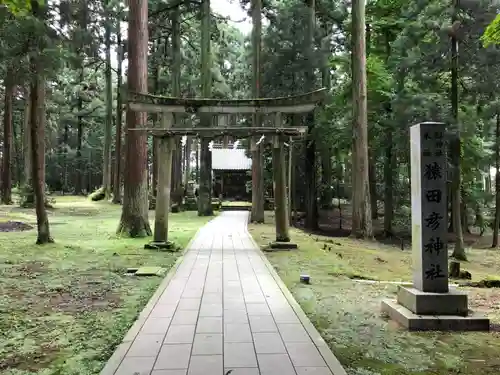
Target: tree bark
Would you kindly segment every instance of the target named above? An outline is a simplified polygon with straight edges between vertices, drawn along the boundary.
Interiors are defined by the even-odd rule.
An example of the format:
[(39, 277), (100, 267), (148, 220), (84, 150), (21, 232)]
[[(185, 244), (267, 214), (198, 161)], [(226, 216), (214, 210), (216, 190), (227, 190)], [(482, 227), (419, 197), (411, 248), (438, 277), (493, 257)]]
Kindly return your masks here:
[[(331, 209), (333, 205), (333, 192), (332, 185), (333, 181), (332, 160), (332, 148), (329, 146), (323, 143), (321, 149), (321, 166), (322, 172), (321, 177), (322, 189), (321, 204), (324, 209)], [(324, 34), (322, 42), (323, 63), (322, 70), (322, 86), (328, 89), (331, 89), (331, 75), (330, 71), (329, 58), (331, 54), (330, 43), (330, 29), (328, 24), (324, 24), (323, 31)]]
[[(152, 179), (151, 190), (154, 197), (157, 193), (157, 187), (159, 176), (159, 161), (158, 154), (159, 144), (159, 140), (157, 137), (153, 137), (152, 144), (152, 169), (151, 173)], [(160, 66), (159, 57), (159, 47), (160, 41), (157, 40), (154, 44), (153, 47), (156, 52), (156, 57), (153, 62), (153, 94), (159, 94), (159, 70)], [(156, 113), (154, 119), (155, 117), (154, 127), (161, 125), (160, 117), (160, 113)], [(164, 41), (167, 43), (167, 40)]]
[[(142, 132), (130, 131), (131, 129), (145, 127), (147, 123), (147, 114), (142, 112), (135, 112), (128, 109), (126, 115), (127, 136), (126, 140), (126, 154), (124, 195), (121, 219), (118, 229), (118, 233), (136, 237), (150, 236), (152, 233), (148, 218), (147, 164), (147, 135)], [(129, 3), (128, 52), (129, 67), (128, 72), (128, 91), (135, 92), (147, 92), (147, 65), (148, 43), (148, 0), (137, 0)]]
[[(262, 146), (256, 144), (257, 139), (252, 139), (251, 155), (252, 157), (252, 198), (251, 221), (258, 223), (264, 223), (265, 217), (265, 198), (264, 189), (263, 166), (263, 157)], [(252, 93), (253, 98), (260, 98), (261, 70), (261, 53), (262, 43), (261, 39), (262, 35), (262, 4), (261, 0), (251, 0), (252, 10)], [(252, 114), (252, 126), (256, 127), (261, 126), (262, 118), (257, 114)]]
[(500, 114), (496, 114), (496, 119), (495, 145), (495, 168), (496, 172), (495, 177), (495, 216), (494, 220), (493, 231), (492, 248), (497, 248), (499, 244), (499, 238), (500, 216)]
[[(13, 140), (12, 152), (13, 154), (13, 167), (12, 165), (13, 171), (13, 179), (12, 183), (16, 186), (21, 186), (22, 180), (23, 182), (22, 175), (22, 148), (23, 126), (13, 126), (13, 134), (12, 132)], [(16, 95), (16, 93), (13, 94)]]
[(185, 172), (184, 189), (186, 189), (190, 180), (191, 180), (191, 148), (193, 140), (192, 137), (186, 137), (185, 154)]
[(4, 83), (5, 90), (4, 105), (4, 132), (3, 159), (1, 191), (1, 199), (3, 204), (12, 204), (12, 157), (13, 135), (12, 137), (13, 129), (13, 107), (12, 109), (14, 91), (13, 70), (8, 67)]
[(195, 168), (195, 178), (199, 186), (200, 182), (200, 140), (197, 138), (194, 139), (195, 151), (195, 163), (196, 161)]
[(337, 186), (337, 207), (339, 214), (339, 229), (342, 229), (342, 222), (343, 218), (342, 213), (342, 199), (344, 199), (344, 194), (341, 194), (340, 184), (342, 183), (344, 187), (344, 191), (347, 184), (346, 182), (344, 170), (344, 158), (339, 150), (337, 150), (336, 154), (337, 166), (336, 170)]
[(492, 191), (492, 185), (491, 170), (491, 166), (492, 165), (488, 164), (485, 173), (486, 173), (485, 184), (485, 189), (486, 193), (490, 194)]
[(376, 159), (372, 152), (371, 158), (369, 155), (369, 181), (370, 199), (371, 207), (372, 219), (378, 219), (378, 208), (377, 189), (376, 184), (377, 186), (376, 175)]
[(24, 96), (26, 97), (25, 101), (24, 118), (23, 125), (24, 129), (23, 134), (23, 155), (24, 167), (23, 186), (30, 189), (31, 183), (31, 135), (30, 137), (31, 131), (30, 124), (31, 102), (30, 89), (28, 86), (25, 90)]
[[(460, 129), (458, 117), (458, 105), (459, 101), (458, 82), (458, 40), (452, 35), (451, 42), (451, 99), (452, 115), (456, 129), (456, 136), (450, 143), (450, 150), (451, 162), (453, 169), (451, 186), (452, 200), (452, 219), (455, 236), (455, 242), (452, 257), (461, 260), (467, 260), (464, 247), (463, 232), (461, 222), (461, 150)], [(458, 5), (458, 0), (453, 0), (453, 10), (452, 23), (457, 19)]]
[(353, 99), (353, 141), (352, 164), (352, 236), (362, 238), (373, 238), (373, 233), (370, 199), (369, 182), (368, 134), (367, 127), (367, 100), (365, 26), (365, 0), (352, 0), (352, 53)]
[[(394, 119), (393, 114), (392, 105), (389, 101), (386, 108), (386, 111), (390, 122), (386, 124), (385, 135), (385, 149), (384, 172), (384, 235), (390, 238), (393, 234), (394, 206), (394, 199), (393, 195), (394, 187), (394, 171), (396, 167), (395, 158), (393, 151), (393, 123)], [(385, 36), (386, 64), (391, 56), (391, 34), (388, 28), (384, 31)], [(401, 75), (398, 85), (401, 91), (404, 87), (404, 76)]]
[[(79, 195), (83, 193), (83, 177), (85, 170), (83, 161), (82, 157), (83, 135), (83, 118), (80, 114), (83, 109), (83, 102), (80, 91), (77, 103), (77, 110), (79, 114), (77, 117), (77, 149), (76, 153), (77, 171), (76, 181), (75, 188), (75, 194)], [(80, 84), (84, 83), (83, 82), (84, 76), (83, 66), (80, 69)]]
[(291, 136), (289, 139), (288, 156), (288, 160), (287, 165), (288, 169), (287, 178), (287, 205), (288, 209), (287, 213), (289, 226), (291, 224), (293, 219), (292, 215), (292, 211), (293, 185), (292, 180), (293, 182), (293, 140)]
[[(305, 169), (306, 191), (305, 197), (306, 203), (306, 215), (304, 225), (306, 229), (313, 230), (318, 229), (318, 213), (317, 190), (317, 174), (316, 151), (316, 144), (313, 133), (315, 122), (314, 112), (306, 114), (306, 123), (308, 127), (308, 134), (305, 143)], [(306, 27), (307, 39), (307, 50), (306, 52), (308, 64), (305, 79), (308, 91), (313, 91), (315, 83), (314, 65), (314, 44), (315, 22), (315, 9), (316, 7), (315, 0), (307, 0), (307, 10), (308, 14)]]
[[(211, 89), (212, 79), (211, 74), (210, 17), (210, 0), (202, 0), (201, 7), (201, 66), (201, 72), (202, 94), (204, 98), (211, 98)], [(209, 149), (209, 139), (201, 138), (200, 163), (200, 181), (198, 203), (198, 216), (211, 216), (213, 213), (211, 202), (212, 196), (212, 172), (211, 168), (212, 160), (212, 155)], [(200, 123), (200, 127), (210, 127), (212, 122), (212, 117), (208, 114), (201, 114)]]
[(331, 148), (323, 146), (324, 148), (321, 153), (321, 167), (322, 171), (321, 176), (322, 181), (321, 182), (323, 186), (322, 189), (321, 204), (322, 208), (327, 209), (331, 209), (333, 204), (333, 195), (332, 184), (333, 180), (332, 165)]
[[(172, 69), (172, 93), (173, 97), (181, 97), (181, 87), (180, 83), (181, 77), (181, 40), (180, 17), (179, 7), (177, 7), (173, 10), (171, 19), (172, 31), (172, 56), (173, 60)], [(183, 193), (182, 190), (182, 149), (180, 139), (176, 139), (175, 147), (173, 152), (172, 173), (172, 187), (173, 197), (172, 201), (180, 208), (182, 204)], [(180, 116), (174, 114), (174, 122), (177, 126), (181, 120)]]
[[(75, 194), (79, 195), (84, 193), (83, 178), (85, 171), (84, 163), (82, 157), (83, 135), (83, 118), (81, 114), (83, 110), (83, 102), (82, 93), (84, 81), (84, 55), (83, 50), (85, 46), (85, 42), (82, 38), (79, 48), (80, 48), (79, 63), (79, 82), (80, 88), (78, 93), (77, 106), (77, 110), (79, 114), (77, 118), (77, 149), (76, 156), (77, 170), (75, 188)], [(81, 2), (81, 18), (79, 21), (81, 30), (87, 30), (88, 10), (88, 5), (87, 1)]]
[(111, 196), (111, 152), (112, 132), (113, 110), (112, 83), (111, 50), (111, 19), (109, 7), (110, 0), (106, 0), (104, 5), (105, 9), (105, 52), (106, 56), (105, 69), (106, 93), (106, 113), (103, 150), (103, 182), (102, 184), (104, 192), (104, 198), (107, 202)]
[(122, 149), (122, 117), (123, 113), (122, 104), (122, 76), (123, 54), (122, 38), (121, 35), (120, 21), (119, 18), (116, 32), (117, 40), (117, 79), (116, 102), (116, 117), (115, 152), (116, 155), (115, 160), (115, 170), (113, 188), (113, 203), (117, 204), (121, 202), (122, 176), (122, 170), (121, 163), (123, 154)]
[[(45, 81), (43, 75), (43, 70), (38, 60), (40, 56), (32, 55), (30, 58), (30, 67), (32, 79), (31, 83), (30, 94), (31, 105), (30, 106), (30, 119), (31, 157), (31, 170), (35, 200), (35, 207), (37, 219), (37, 239), (36, 244), (44, 244), (54, 242), (50, 234), (50, 230), (48, 217), (45, 205), (45, 170), (44, 156), (45, 152)], [(32, 13), (35, 18), (43, 19), (44, 12), (37, 1), (31, 0)], [(43, 42), (38, 35), (32, 35), (31, 40), (40, 55), (43, 53)]]
[(24, 95), (26, 99), (25, 101), (24, 118), (23, 125), (24, 129), (23, 134), (23, 167), (24, 171), (23, 175), (22, 194), (23, 195), (20, 203), (21, 207), (35, 207), (35, 200), (32, 183), (31, 161), (32, 159), (31, 134), (30, 120), (31, 112), (31, 105), (30, 84), (25, 90)]
[(394, 178), (393, 178), (395, 166), (392, 144), (393, 140), (392, 134), (393, 130), (391, 128), (387, 128), (385, 132), (385, 144), (384, 177), (385, 182), (384, 185), (384, 232), (385, 236), (389, 237), (393, 235), (393, 229), (392, 225), (394, 217), (393, 192), (393, 188)]

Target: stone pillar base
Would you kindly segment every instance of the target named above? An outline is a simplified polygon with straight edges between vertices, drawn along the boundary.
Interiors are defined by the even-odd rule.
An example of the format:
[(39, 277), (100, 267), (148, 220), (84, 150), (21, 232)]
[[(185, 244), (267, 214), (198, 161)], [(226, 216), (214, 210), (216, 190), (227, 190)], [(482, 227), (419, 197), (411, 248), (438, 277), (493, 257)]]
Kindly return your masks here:
[(272, 242), (263, 250), (268, 251), (287, 250), (293, 250), (298, 248), (297, 244), (291, 242), (287, 242), (275, 241), (276, 242)]
[(173, 242), (172, 241), (160, 242), (154, 242), (154, 241), (144, 245), (144, 249), (152, 250), (165, 251), (175, 251), (179, 250), (178, 246)]
[(468, 316), (468, 301), (466, 293), (452, 289), (447, 293), (426, 293), (412, 287), (406, 287), (398, 286), (397, 302), (408, 309), (412, 312), (418, 315), (449, 315)]
[(447, 293), (429, 293), (423, 292), (414, 288), (408, 288), (399, 286), (397, 296), (397, 301), (389, 300), (382, 301), (382, 312), (386, 314), (393, 320), (412, 331), (489, 331), (490, 322), (488, 318), (475, 314), (467, 308), (467, 294), (455, 290), (451, 290)]

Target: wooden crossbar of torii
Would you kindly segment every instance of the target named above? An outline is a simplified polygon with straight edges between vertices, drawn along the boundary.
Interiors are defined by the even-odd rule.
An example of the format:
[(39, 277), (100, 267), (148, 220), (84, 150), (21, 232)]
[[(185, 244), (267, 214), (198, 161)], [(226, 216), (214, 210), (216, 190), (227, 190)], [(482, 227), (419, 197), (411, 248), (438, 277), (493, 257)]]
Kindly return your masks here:
[(286, 97), (271, 98), (249, 99), (211, 99), (175, 98), (139, 93), (128, 93), (127, 101), (128, 108), (134, 111), (154, 113), (195, 113), (228, 114), (277, 113), (277, 112), (290, 114), (295, 113), (306, 113), (314, 110), (317, 105), (324, 99), (326, 93), (326, 89), (321, 89), (304, 94)]
[[(172, 155), (178, 138), (185, 135), (194, 136), (202, 138), (217, 138), (230, 135), (242, 138), (251, 137), (251, 151), (255, 151), (259, 145), (257, 141), (262, 135), (271, 136), (272, 152), (275, 210), (276, 242), (281, 244), (290, 242), (289, 229), (289, 220), (287, 204), (285, 154), (284, 142), (292, 137), (304, 137), (307, 133), (307, 127), (284, 127), (282, 114), (298, 114), (313, 111), (323, 100), (327, 90), (322, 89), (296, 96), (275, 98), (232, 100), (176, 98), (162, 97), (148, 94), (128, 93), (127, 104), (129, 110), (140, 112), (151, 112), (161, 114), (161, 128), (134, 128), (128, 130), (146, 132), (159, 139), (158, 156), (162, 161), (159, 165), (155, 217), (154, 235), (153, 246), (158, 247), (171, 247), (168, 238), (168, 218), (170, 207), (170, 194), (172, 163)], [(181, 128), (174, 126), (174, 113), (192, 113), (227, 116), (229, 114), (274, 114), (274, 127), (226, 127), (226, 121), (221, 122), (225, 125), (208, 128)]]

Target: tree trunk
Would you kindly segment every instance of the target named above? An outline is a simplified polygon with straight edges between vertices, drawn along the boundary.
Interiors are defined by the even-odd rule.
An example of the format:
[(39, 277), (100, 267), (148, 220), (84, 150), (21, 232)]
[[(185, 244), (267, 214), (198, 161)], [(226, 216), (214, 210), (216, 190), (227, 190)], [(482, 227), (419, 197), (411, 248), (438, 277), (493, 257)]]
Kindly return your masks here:
[[(373, 154), (373, 150), (369, 150), (368, 155), (368, 165), (369, 185), (370, 197), (371, 211), (372, 219), (378, 219), (378, 205), (376, 183), (376, 158)], [(366, 52), (366, 57), (368, 57), (370, 52), (371, 46), (371, 27), (369, 23), (365, 23), (365, 28)], [(368, 142), (370, 142), (370, 132), (368, 132)]]
[(1, 199), (3, 204), (12, 204), (12, 153), (13, 139), (12, 135), (13, 131), (13, 107), (12, 109), (14, 89), (13, 73), (12, 69), (8, 68), (4, 82), (5, 89), (4, 106), (4, 132), (3, 159), (1, 191)]
[(104, 5), (106, 14), (105, 25), (105, 52), (106, 56), (105, 69), (106, 93), (106, 113), (103, 152), (103, 182), (102, 184), (104, 192), (104, 198), (107, 202), (111, 196), (111, 152), (112, 132), (113, 110), (112, 83), (111, 51), (111, 20), (109, 6), (110, 0), (106, 0)]
[[(83, 117), (80, 115), (78, 115), (77, 120), (77, 149), (76, 153), (77, 171), (75, 191), (75, 194), (79, 195), (83, 194), (83, 187), (84, 163), (82, 157), (83, 133)], [(77, 110), (79, 114), (83, 109), (83, 101), (81, 97), (81, 93), (78, 93), (79, 97), (77, 101)], [(83, 82), (84, 76), (83, 66), (80, 70), (80, 84), (84, 83)]]
[[(384, 172), (384, 235), (390, 238), (393, 234), (394, 206), (393, 188), (394, 186), (394, 170), (396, 169), (395, 156), (393, 152), (393, 124), (394, 118), (392, 108), (392, 104), (389, 102), (386, 109), (390, 123), (386, 124), (385, 135), (385, 149)], [(387, 63), (391, 55), (391, 33), (387, 28), (384, 33), (385, 37), (386, 63)], [(399, 91), (402, 91), (404, 87), (403, 75), (401, 75), (398, 84)]]
[(392, 134), (393, 130), (391, 128), (387, 128), (385, 132), (385, 144), (384, 177), (385, 182), (384, 195), (384, 230), (385, 236), (389, 237), (393, 235), (393, 229), (392, 225), (394, 217), (393, 192), (393, 187), (394, 179), (393, 177), (395, 164), (392, 146), (393, 139)]
[[(261, 145), (256, 145), (257, 139), (252, 139), (253, 145), (251, 153), (252, 161), (252, 201), (251, 222), (263, 223), (265, 219), (264, 211), (265, 205), (264, 180), (263, 175), (263, 154)], [(252, 95), (255, 99), (260, 97), (261, 69), (261, 64), (260, 60), (262, 44), (261, 40), (262, 28), (262, 4), (261, 0), (251, 0), (252, 22)], [(257, 127), (262, 125), (262, 117), (255, 113), (252, 117), (252, 126)]]
[(32, 184), (31, 163), (32, 156), (30, 119), (31, 113), (31, 103), (30, 86), (29, 84), (24, 93), (25, 98), (25, 103), (23, 127), (24, 127), (23, 136), (23, 167), (24, 171), (23, 175), (22, 194), (21, 207), (29, 207), (33, 208), (35, 205), (35, 201)]
[(23, 126), (16, 122), (16, 126), (13, 126), (13, 148), (12, 153), (13, 151), (13, 185), (17, 186), (21, 186), (22, 180), (23, 182), (22, 175), (22, 144), (23, 130)]
[(369, 181), (370, 199), (371, 207), (372, 219), (378, 219), (378, 204), (377, 195), (376, 182), (377, 184), (376, 177), (376, 159), (372, 154), (371, 157), (369, 155)]
[(497, 248), (499, 244), (499, 238), (500, 216), (500, 114), (497, 113), (496, 118), (495, 146), (495, 167), (496, 171), (495, 178), (495, 215), (493, 229), (493, 233), (492, 248)]
[(185, 172), (184, 189), (187, 189), (188, 184), (191, 179), (191, 148), (193, 140), (192, 137), (186, 137), (185, 154)]
[[(85, 170), (84, 162), (82, 158), (83, 134), (83, 118), (81, 114), (83, 109), (82, 87), (84, 83), (85, 74), (84, 69), (84, 57), (83, 50), (85, 47), (85, 42), (82, 38), (79, 48), (80, 48), (79, 64), (80, 62), (79, 71), (79, 82), (80, 88), (78, 93), (77, 106), (77, 110), (79, 114), (77, 118), (77, 147), (76, 156), (77, 170), (75, 188), (75, 193), (78, 195), (84, 193), (84, 189), (83, 178)], [(81, 30), (87, 30), (88, 12), (88, 6), (87, 1), (81, 2), (81, 18), (79, 21)]]
[(344, 158), (338, 149), (336, 153), (337, 165), (336, 171), (337, 177), (336, 175), (337, 181), (337, 207), (339, 214), (339, 229), (342, 229), (342, 222), (343, 218), (342, 213), (342, 199), (344, 199), (344, 193), (341, 194), (340, 188), (340, 184), (343, 183), (344, 189), (345, 192), (346, 183), (344, 169)]
[(465, 198), (463, 194), (462, 193), (461, 204), (461, 217), (462, 227), (462, 231), (469, 234), (471, 233), (469, 226), (469, 222), (467, 212), (467, 206), (465, 202)]
[[(173, 10), (171, 19), (172, 31), (172, 56), (173, 60), (172, 67), (172, 93), (173, 97), (181, 97), (181, 87), (180, 83), (181, 77), (181, 40), (180, 17), (179, 7), (177, 7)], [(171, 201), (180, 208), (182, 204), (183, 193), (182, 190), (182, 152), (181, 141), (178, 136), (175, 141), (175, 147), (172, 160), (172, 188), (173, 196)], [(174, 114), (174, 122), (177, 126), (181, 120), (180, 116)]]
[(491, 166), (489, 163), (486, 169), (485, 187), (486, 193), (491, 194), (492, 190), (492, 185), (491, 170)]
[[(304, 225), (306, 229), (313, 230), (318, 229), (318, 213), (317, 190), (317, 174), (316, 151), (316, 145), (313, 133), (315, 118), (314, 113), (308, 113), (306, 116), (306, 123), (308, 127), (308, 135), (305, 141), (305, 171), (306, 191), (305, 195), (306, 201), (306, 215)], [(308, 66), (306, 70), (306, 75), (305, 79), (308, 91), (313, 91), (315, 83), (314, 65), (314, 44), (315, 22), (315, 0), (307, 0), (307, 23), (306, 27), (307, 37), (307, 56)]]
[(115, 150), (116, 157), (115, 158), (115, 170), (113, 188), (113, 203), (121, 203), (122, 172), (121, 163), (123, 153), (122, 152), (122, 116), (123, 112), (122, 105), (122, 74), (123, 54), (123, 50), (120, 25), (120, 21), (119, 18), (116, 32), (117, 40), (117, 79), (116, 102), (116, 119)]
[(30, 135), (31, 131), (30, 124), (30, 117), (31, 99), (29, 87), (24, 90), (25, 91), (24, 95), (26, 99), (25, 100), (24, 118), (23, 125), (24, 129), (23, 134), (23, 159), (24, 163), (23, 170), (24, 168), (23, 179), (23, 186), (28, 187), (32, 184), (30, 183), (31, 177), (31, 139)]
[[(211, 75), (210, 18), (210, 0), (202, 0), (201, 7), (201, 70), (202, 96), (205, 98), (211, 98), (211, 89), (212, 79)], [(212, 160), (212, 156), (209, 147), (209, 139), (201, 138), (200, 163), (200, 181), (198, 203), (198, 215), (203, 216), (211, 216), (213, 213), (211, 202), (212, 194), (212, 172), (211, 168)], [(200, 126), (204, 128), (211, 126), (212, 118), (210, 114), (201, 114), (200, 121)]]
[[(159, 176), (159, 162), (158, 158), (159, 144), (159, 140), (157, 137), (153, 137), (152, 144), (152, 166), (151, 177), (152, 175), (151, 188), (152, 193), (156, 198), (157, 192), (157, 187)], [(156, 56), (153, 62), (154, 67), (153, 70), (153, 94), (159, 94), (159, 64), (160, 66), (159, 57), (159, 45), (160, 41), (156, 41), (153, 46), (156, 52), (155, 54)], [(154, 126), (158, 126), (161, 127), (161, 123), (160, 116), (162, 114), (156, 113), (154, 119), (155, 119)], [(164, 41), (167, 43), (167, 40)]]
[[(456, 136), (450, 143), (450, 149), (451, 163), (453, 168), (451, 188), (452, 196), (452, 215), (453, 227), (455, 235), (455, 244), (452, 256), (459, 260), (466, 260), (461, 220), (461, 150), (460, 129), (458, 121), (458, 105), (459, 101), (458, 84), (458, 40), (452, 35), (451, 42), (451, 99), (452, 115), (456, 129)], [(458, 8), (458, 0), (453, 0), (453, 10), (452, 23), (456, 21)]]
[[(148, 218), (147, 164), (147, 135), (142, 132), (127, 131), (126, 155), (124, 195), (121, 219), (118, 229), (118, 233), (136, 237), (150, 236), (152, 233)], [(129, 3), (128, 52), (129, 69), (127, 82), (129, 92), (147, 92), (147, 65), (148, 43), (148, 0), (137, 0)], [(147, 114), (143, 112), (135, 112), (128, 109), (126, 115), (126, 122), (127, 130), (144, 127), (147, 123)]]
[[(50, 234), (50, 230), (47, 212), (45, 205), (45, 170), (44, 156), (45, 152), (45, 81), (43, 75), (43, 70), (37, 56), (30, 56), (30, 64), (32, 80), (30, 91), (31, 100), (30, 113), (30, 119), (31, 157), (31, 170), (35, 200), (35, 207), (37, 219), (37, 244), (44, 244), (54, 242)], [(31, 0), (32, 13), (35, 18), (43, 19), (44, 12), (37, 1)], [(38, 35), (32, 35), (31, 41), (41, 54), (43, 49), (43, 41)]]
[(305, 147), (305, 174), (306, 190), (305, 194), (306, 214), (304, 225), (306, 229), (313, 230), (318, 230), (318, 213), (317, 190), (317, 178), (316, 147), (315, 142), (312, 141), (312, 130), (314, 127), (314, 114), (311, 113), (306, 116), (309, 130), (308, 133), (308, 140)]
[(200, 150), (199, 139), (197, 138), (194, 139), (195, 151), (195, 159), (196, 157), (195, 163), (196, 161), (195, 168), (195, 179), (199, 186), (200, 182)]
[(293, 183), (292, 184), (293, 178), (293, 149), (294, 149), (292, 136), (289, 139), (288, 155), (287, 168), (288, 166), (287, 181), (288, 188), (287, 193), (287, 198), (288, 216), (289, 226), (292, 222), (292, 215)]
[(362, 238), (373, 238), (373, 233), (370, 199), (369, 182), (368, 134), (367, 127), (367, 97), (365, 31), (365, 0), (352, 0), (352, 50), (353, 104), (353, 139), (352, 164), (352, 236)]
[[(322, 144), (321, 156), (322, 170), (321, 179), (322, 186), (321, 207), (327, 209), (331, 209), (333, 204), (333, 194), (332, 185), (333, 181), (332, 164), (332, 149), (329, 145)], [(322, 86), (328, 89), (331, 87), (331, 75), (330, 71), (329, 58), (331, 54), (330, 45), (330, 31), (329, 27), (326, 23), (323, 28), (324, 35), (322, 42), (323, 61), (322, 72)]]
[(333, 178), (332, 167), (331, 148), (323, 146), (324, 148), (321, 153), (322, 172), (321, 177), (322, 189), (321, 204), (322, 208), (327, 209), (331, 209), (333, 204), (333, 193), (332, 186)]

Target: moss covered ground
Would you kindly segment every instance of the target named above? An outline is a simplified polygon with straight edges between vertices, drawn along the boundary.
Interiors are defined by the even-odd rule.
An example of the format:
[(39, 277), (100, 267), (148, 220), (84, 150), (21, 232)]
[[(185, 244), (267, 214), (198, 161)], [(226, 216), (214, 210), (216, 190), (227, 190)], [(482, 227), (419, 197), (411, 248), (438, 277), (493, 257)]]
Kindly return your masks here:
[[(141, 266), (159, 266), (169, 269), (180, 254), (146, 250), (142, 247), (149, 239), (117, 238), (115, 234), (122, 207), (104, 202), (93, 202), (83, 197), (56, 197), (55, 209), (49, 210), (49, 219), (55, 244), (40, 246), (35, 245), (37, 230), (11, 231), (0, 231), (0, 375), (25, 375), (29, 374), (46, 375), (88, 375), (98, 373), (161, 281), (162, 277), (139, 277), (126, 275), (126, 269)], [(184, 212), (170, 215), (170, 239), (184, 247), (200, 227), (211, 218), (198, 217), (196, 212)], [(13, 206), (0, 206), (0, 228), (8, 222), (20, 222), (37, 226), (34, 211)], [(151, 211), (150, 220), (154, 217)]]
[[(463, 288), (469, 293), (470, 308), (488, 315), (492, 322), (492, 333), (443, 333), (437, 332), (409, 333), (380, 314), (380, 303), (383, 298), (394, 298), (398, 285), (383, 283), (367, 283), (360, 279), (387, 281), (411, 281), (411, 250), (407, 249), (402, 251), (399, 247), (339, 237), (335, 238), (309, 234), (297, 229), (291, 229), (292, 240), (300, 246), (297, 251), (266, 253), (273, 266), (350, 375), (444, 375), (455, 374), (498, 375), (500, 371), (500, 289)], [(467, 249), (469, 262), (462, 263), (462, 269), (471, 272), (473, 280), (500, 276), (500, 250)], [(274, 239), (274, 228), (273, 215), (267, 212), (265, 225), (249, 224), (249, 231), (260, 245), (265, 245)], [(311, 276), (311, 285), (300, 284), (299, 277), (303, 272)]]

